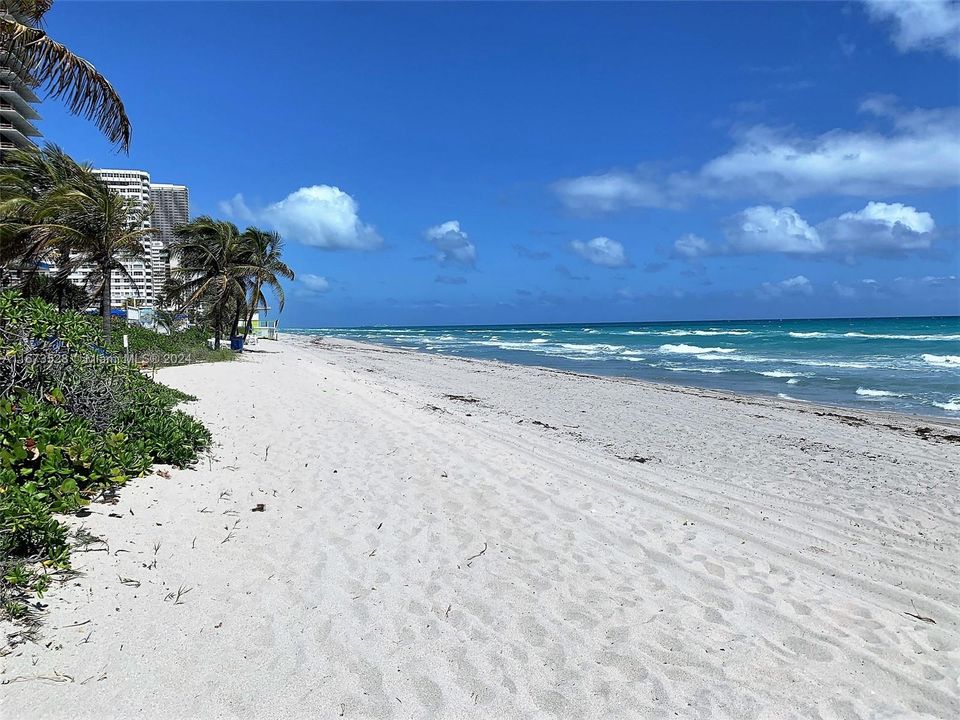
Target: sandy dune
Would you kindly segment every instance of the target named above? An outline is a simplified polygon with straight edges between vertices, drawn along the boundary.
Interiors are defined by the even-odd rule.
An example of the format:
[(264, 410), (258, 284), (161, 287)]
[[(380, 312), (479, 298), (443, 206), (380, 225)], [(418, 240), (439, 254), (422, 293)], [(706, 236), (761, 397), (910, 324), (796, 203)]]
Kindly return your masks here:
[(490, 717), (947, 718), (960, 717), (960, 443), (942, 436), (960, 433), (956, 426), (771, 401), (361, 346), (286, 337), (235, 363), (167, 369), (158, 378), (200, 397), (190, 410), (207, 422), (219, 445), (198, 469), (133, 481), (114, 506), (96, 505), (84, 524), (107, 542), (75, 557), (84, 576), (47, 595), (48, 614), (39, 642), (21, 644), (1, 660), (2, 717)]

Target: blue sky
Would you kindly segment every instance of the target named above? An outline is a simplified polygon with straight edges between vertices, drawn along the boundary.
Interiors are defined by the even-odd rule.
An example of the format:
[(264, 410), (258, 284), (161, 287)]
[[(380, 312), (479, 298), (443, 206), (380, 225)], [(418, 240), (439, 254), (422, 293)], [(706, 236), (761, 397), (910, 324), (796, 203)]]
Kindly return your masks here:
[(527, 4), (163, 2), (96, 3), (59, 0), (48, 17), (48, 33), (94, 63), (120, 91), (135, 126), (130, 156), (118, 156), (88, 122), (68, 115), (55, 100), (42, 105), (42, 131), (76, 157), (99, 166), (145, 168), (156, 181), (188, 184), (192, 211), (280, 230), (299, 280), (288, 285), (285, 326), (621, 321), (960, 313), (958, 242), (960, 202), (960, 9), (956, 2)]

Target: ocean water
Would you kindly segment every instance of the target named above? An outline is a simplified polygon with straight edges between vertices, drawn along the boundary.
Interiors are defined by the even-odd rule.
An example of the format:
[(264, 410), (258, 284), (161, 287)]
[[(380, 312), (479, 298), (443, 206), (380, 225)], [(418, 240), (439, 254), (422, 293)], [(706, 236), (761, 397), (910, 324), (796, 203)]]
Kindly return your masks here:
[(292, 333), (338, 337), (395, 346), (424, 352), (489, 359), (603, 375), (623, 376), (844, 406), (879, 409), (916, 414), (960, 418), (960, 317), (860, 319), (490, 326), (318, 328), (287, 330)]

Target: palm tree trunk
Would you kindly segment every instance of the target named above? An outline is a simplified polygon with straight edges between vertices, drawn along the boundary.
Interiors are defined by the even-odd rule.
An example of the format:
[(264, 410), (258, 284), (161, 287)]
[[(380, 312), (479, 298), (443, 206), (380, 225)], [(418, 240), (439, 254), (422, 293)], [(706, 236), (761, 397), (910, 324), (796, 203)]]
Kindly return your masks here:
[(219, 351), (221, 342), (221, 335), (222, 305), (218, 303), (214, 316), (215, 329), (214, 349)]
[(243, 313), (243, 307), (238, 303), (235, 312), (233, 322), (231, 328), (231, 339), (237, 336), (240, 320)]
[(111, 269), (107, 266), (101, 266), (101, 271), (103, 278), (103, 289), (101, 299), (101, 312), (103, 327), (104, 340), (105, 344), (109, 344), (111, 337)]

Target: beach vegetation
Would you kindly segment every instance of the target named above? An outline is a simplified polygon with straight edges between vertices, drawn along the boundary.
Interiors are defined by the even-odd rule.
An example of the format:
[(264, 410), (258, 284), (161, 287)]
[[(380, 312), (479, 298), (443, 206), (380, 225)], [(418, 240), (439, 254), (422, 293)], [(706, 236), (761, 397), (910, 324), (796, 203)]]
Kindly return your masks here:
[(55, 515), (80, 511), (93, 499), (147, 473), (155, 462), (183, 467), (191, 465), (210, 444), (210, 434), (202, 424), (175, 406), (194, 398), (153, 381), (103, 345), (100, 324), (76, 311), (58, 311), (53, 305), (9, 291), (0, 294), (0, 605), (13, 617), (27, 595), (45, 587), (48, 577), (69, 569), (68, 527)]
[[(160, 332), (134, 324), (118, 324), (107, 349), (119, 355), (128, 354), (131, 362), (141, 367), (153, 368), (176, 365), (233, 360), (238, 356), (228, 349), (212, 350), (208, 344), (209, 329), (204, 325), (190, 327), (180, 330), (171, 330)], [(123, 344), (124, 335), (127, 339), (127, 348)]]
[(141, 207), (117, 194), (86, 165), (79, 164), (53, 144), (40, 149), (21, 149), (9, 153), (0, 174), (0, 260), (4, 270), (4, 284), (21, 287), (34, 283), (43, 269), (59, 310), (66, 308), (66, 298), (72, 294), (70, 274), (82, 267), (88, 268), (83, 291), (98, 300), (104, 336), (109, 340), (112, 326), (111, 285), (114, 271), (125, 275), (137, 286), (121, 261), (141, 257), (145, 254), (144, 243), (154, 231), (148, 226), (153, 207)]

